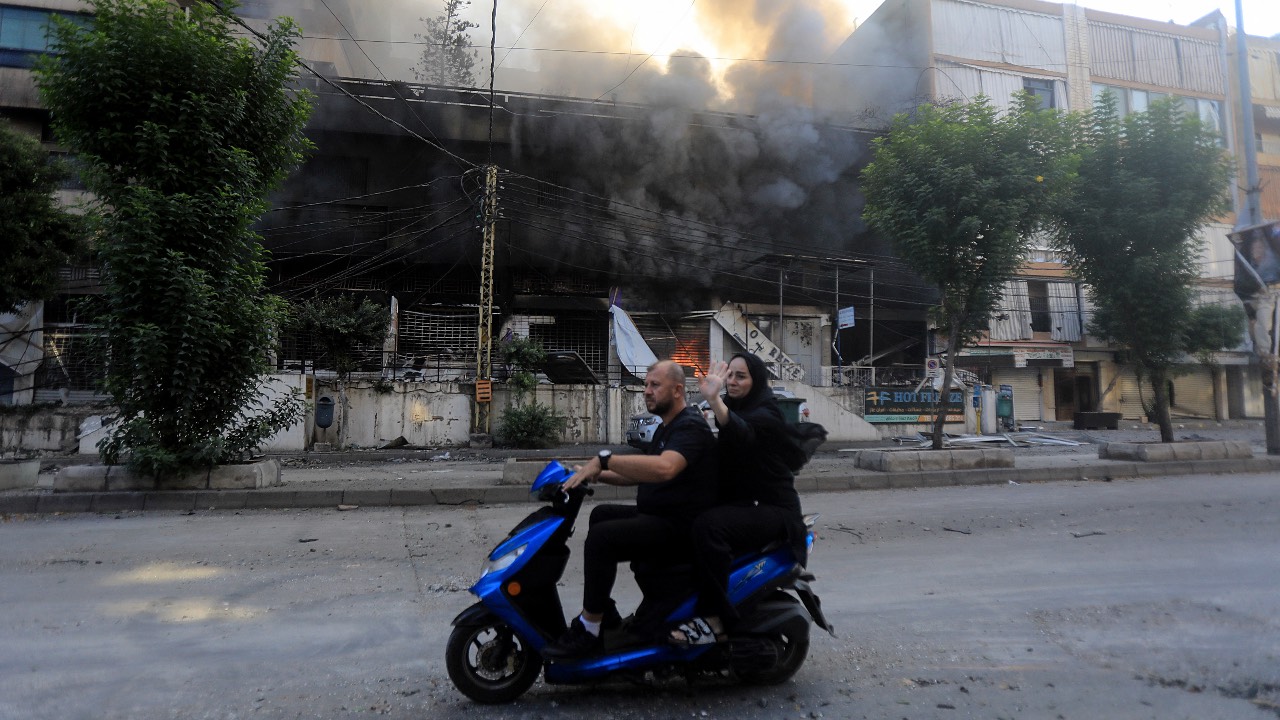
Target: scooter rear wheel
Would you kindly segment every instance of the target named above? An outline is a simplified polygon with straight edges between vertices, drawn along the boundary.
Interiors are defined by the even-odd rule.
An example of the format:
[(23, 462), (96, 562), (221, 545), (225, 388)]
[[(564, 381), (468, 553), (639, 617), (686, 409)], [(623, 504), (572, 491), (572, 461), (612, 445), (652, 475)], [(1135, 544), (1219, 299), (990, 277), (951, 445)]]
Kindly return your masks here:
[[(754, 685), (775, 685), (785, 682), (796, 674), (805, 661), (810, 644), (809, 633), (810, 626), (806, 619), (794, 618), (768, 634), (768, 638), (779, 646), (779, 659), (773, 667), (763, 670), (739, 671), (739, 677), (743, 682)], [(788, 605), (800, 605), (799, 601), (788, 594), (779, 592), (770, 599)]]
[(455, 626), (448, 640), (446, 651), (446, 666), (450, 678), (459, 691), (474, 701), (485, 704), (494, 704), (510, 702), (525, 692), (537, 679), (543, 664), (540, 656), (505, 623), (493, 617), (488, 623)]

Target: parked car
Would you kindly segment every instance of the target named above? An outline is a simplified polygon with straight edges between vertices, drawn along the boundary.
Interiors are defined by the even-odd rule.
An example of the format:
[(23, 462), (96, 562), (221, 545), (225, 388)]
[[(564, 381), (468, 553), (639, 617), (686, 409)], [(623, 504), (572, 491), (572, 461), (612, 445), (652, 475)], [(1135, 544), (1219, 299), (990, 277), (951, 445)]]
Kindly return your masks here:
[(640, 413), (630, 418), (626, 435), (627, 444), (642, 450), (646, 449), (653, 440), (655, 434), (662, 421), (660, 417), (649, 413)]

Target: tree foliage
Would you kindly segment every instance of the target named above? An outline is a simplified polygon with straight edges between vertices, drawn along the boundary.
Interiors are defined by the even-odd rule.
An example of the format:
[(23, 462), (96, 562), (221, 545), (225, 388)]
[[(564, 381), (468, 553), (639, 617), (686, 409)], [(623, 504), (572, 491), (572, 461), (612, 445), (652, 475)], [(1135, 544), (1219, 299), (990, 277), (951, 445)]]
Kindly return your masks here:
[(236, 36), (226, 4), (196, 3), (187, 12), (164, 0), (91, 0), (95, 20), (90, 28), (57, 21), (54, 32), (57, 53), (40, 60), (36, 79), (59, 138), (85, 163), (85, 182), (98, 199), (102, 230), (98, 249), (104, 272), (105, 315), (103, 319), (110, 355), (106, 386), (118, 410), (118, 429), (100, 445), (105, 461), (115, 463), (125, 454), (134, 470), (159, 476), (234, 459), (301, 417), (301, 403), (288, 396), (267, 403), (262, 383), (282, 305), (264, 292), (265, 254), (251, 225), (266, 210), (266, 194), (280, 184), (309, 146), (301, 131), (311, 110), (308, 98), (289, 89), (298, 68), (293, 46), (298, 33), (289, 19), (277, 20), (257, 43)]
[(566, 424), (566, 418), (555, 416), (553, 408), (534, 401), (526, 403), (525, 396), (536, 387), (536, 374), (546, 361), (546, 351), (537, 340), (530, 338), (515, 338), (503, 342), (500, 351), (504, 363), (514, 371), (511, 376), (512, 402), (500, 415), (498, 436), (502, 443), (522, 448), (546, 448), (555, 446)]
[(1164, 443), (1174, 440), (1166, 386), (1175, 365), (1195, 349), (1190, 342), (1196, 281), (1200, 273), (1199, 228), (1226, 211), (1231, 167), (1215, 133), (1171, 99), (1152, 103), (1147, 111), (1119, 117), (1114, 97), (1108, 92), (1078, 123), (1070, 138), (1080, 163), (1068, 199), (1057, 208), (1056, 241), (1069, 267), (1091, 287), (1095, 310), (1089, 331), (1125, 350), (1139, 377), (1149, 379), (1155, 394), (1154, 414)]
[[(920, 106), (915, 113), (895, 116), (887, 134), (874, 140), (874, 159), (862, 172), (862, 188), (867, 200), (862, 218), (875, 230), (891, 239), (898, 254), (940, 293), (934, 317), (948, 341), (944, 387), (951, 387), (954, 358), (980, 336), (999, 300), (1002, 286), (1022, 265), (1032, 235), (1044, 217), (1053, 194), (1069, 171), (1061, 154), (1060, 127), (1050, 112), (1039, 111), (1034, 99), (1025, 94), (1003, 115), (980, 96), (975, 102)], [(934, 448), (940, 448), (945, 415), (940, 408), (934, 430)]]
[(54, 196), (56, 190), (69, 173), (64, 163), (52, 160), (35, 139), (19, 132), (6, 122), (0, 121), (0, 238), (4, 239), (4, 254), (0, 262), (0, 313), (15, 311), (24, 301), (49, 299), (58, 287), (57, 270), (85, 252), (84, 223), (59, 205)]
[(358, 365), (360, 347), (376, 346), (379, 352), (386, 337), (391, 315), (386, 307), (366, 299), (358, 299), (348, 296), (335, 296), (308, 300), (292, 305), (285, 327), (308, 338), (320, 352), (319, 361), (334, 369), (340, 378), (345, 380)]
[(476, 85), (475, 68), (479, 53), (472, 49), (472, 40), (468, 31), (479, 26), (461, 17), (462, 11), (471, 5), (470, 0), (444, 0), (442, 12), (437, 16), (421, 19), (425, 27), (425, 33), (415, 34), (415, 38), (423, 42), (423, 50), (415, 74), (420, 81), (433, 85), (472, 87)]
[(1246, 314), (1240, 307), (1224, 305), (1203, 305), (1193, 309), (1188, 324), (1187, 351), (1205, 365), (1213, 365), (1215, 353), (1234, 348), (1243, 340), (1247, 319)]
[(503, 363), (512, 370), (509, 383), (515, 392), (515, 398), (518, 405), (524, 396), (537, 385), (536, 372), (546, 362), (546, 352), (537, 340), (530, 338), (514, 338), (501, 343), (500, 352)]

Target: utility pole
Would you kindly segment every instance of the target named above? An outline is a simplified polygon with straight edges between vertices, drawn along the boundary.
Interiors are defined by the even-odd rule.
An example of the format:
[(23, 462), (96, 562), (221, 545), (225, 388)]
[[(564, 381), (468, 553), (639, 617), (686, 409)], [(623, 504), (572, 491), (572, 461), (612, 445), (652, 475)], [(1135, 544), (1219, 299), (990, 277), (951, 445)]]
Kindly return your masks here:
[(483, 203), (483, 227), (479, 310), (478, 315), (475, 384), (471, 446), (492, 446), (490, 413), (492, 397), (492, 326), (493, 304), (494, 252), (497, 209), (497, 166), (490, 164), (485, 168), (485, 195)]
[[(1258, 278), (1261, 287), (1257, 294), (1241, 299), (1254, 310), (1254, 322), (1269, 324), (1270, 347), (1262, 346), (1255, 342), (1254, 349), (1261, 366), (1264, 412), (1264, 430), (1267, 455), (1280, 455), (1280, 356), (1280, 347), (1276, 346), (1280, 338), (1280, 304), (1277, 291)], [(1247, 40), (1243, 22), (1242, 0), (1235, 0), (1237, 73), (1241, 107), (1242, 143), (1246, 168), (1246, 212), (1238, 216), (1236, 230), (1261, 225), (1263, 221), (1260, 208), (1260, 184), (1258, 172), (1249, 71)]]

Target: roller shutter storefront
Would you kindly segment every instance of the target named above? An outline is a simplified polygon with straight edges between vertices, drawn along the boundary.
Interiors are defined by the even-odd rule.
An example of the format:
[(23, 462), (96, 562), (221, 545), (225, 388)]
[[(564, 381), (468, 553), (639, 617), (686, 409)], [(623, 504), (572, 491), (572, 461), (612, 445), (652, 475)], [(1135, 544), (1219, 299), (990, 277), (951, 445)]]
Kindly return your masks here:
[(998, 390), (1000, 384), (1012, 385), (1014, 402), (1014, 419), (1018, 422), (1043, 422), (1042, 406), (1040, 390), (1037, 380), (1039, 373), (1038, 369), (1032, 368), (1021, 369), (1001, 368), (994, 371), (992, 383)]
[(1154, 396), (1150, 383), (1144, 380), (1140, 391), (1137, 377), (1133, 370), (1127, 368), (1122, 370), (1119, 382), (1121, 411), (1124, 419), (1135, 420), (1141, 420), (1147, 415), (1142, 402), (1152, 403)]
[(1205, 367), (1197, 367), (1185, 374), (1173, 378), (1174, 389), (1171, 415), (1178, 416), (1186, 415), (1213, 418), (1215, 414), (1212, 371)]

